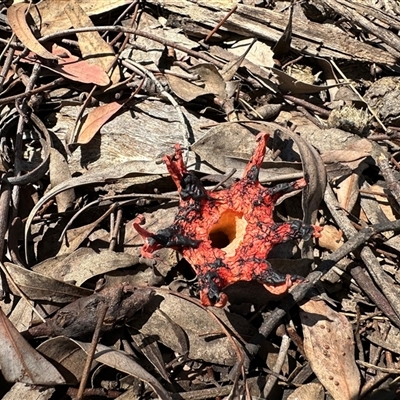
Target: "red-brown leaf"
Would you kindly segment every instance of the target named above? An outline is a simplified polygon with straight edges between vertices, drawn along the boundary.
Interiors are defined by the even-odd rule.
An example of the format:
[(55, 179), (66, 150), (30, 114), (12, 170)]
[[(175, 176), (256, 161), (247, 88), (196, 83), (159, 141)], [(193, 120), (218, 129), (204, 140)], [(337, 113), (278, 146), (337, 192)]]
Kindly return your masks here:
[(112, 118), (122, 107), (124, 103), (113, 102), (98, 107), (90, 112), (85, 116), (86, 118), (81, 127), (79, 131), (78, 137), (76, 142), (80, 144), (87, 144), (108, 120)]

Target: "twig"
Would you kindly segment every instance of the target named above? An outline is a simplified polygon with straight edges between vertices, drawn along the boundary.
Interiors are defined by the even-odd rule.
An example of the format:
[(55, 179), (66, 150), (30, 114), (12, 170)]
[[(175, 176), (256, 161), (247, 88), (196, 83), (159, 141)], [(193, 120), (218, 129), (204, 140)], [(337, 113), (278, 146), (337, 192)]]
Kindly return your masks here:
[(377, 365), (366, 362), (360, 360), (356, 360), (356, 363), (362, 366), (379, 371), (387, 373), (392, 374), (400, 375), (400, 369), (394, 368), (388, 368), (377, 366)]
[(48, 84), (43, 85), (35, 89), (30, 90), (26, 90), (24, 93), (20, 93), (16, 95), (11, 96), (0, 99), (0, 105), (11, 103), (17, 100), (37, 94), (49, 89), (51, 89), (64, 83), (65, 79), (61, 77), (56, 79), (52, 82)]
[(230, 394), (234, 387), (233, 385), (228, 385), (220, 388), (216, 388), (204, 389), (195, 391), (183, 392), (170, 395), (173, 400), (203, 400), (207, 398), (220, 398), (226, 396)]
[[(366, 246), (364, 246), (360, 253), (361, 258), (364, 262), (369, 273), (388, 301), (396, 316), (397, 322), (400, 318), (400, 305), (399, 300), (400, 294), (398, 289), (392, 282), (383, 269), (370, 248)], [(360, 239), (355, 228), (353, 226), (347, 216), (340, 207), (336, 198), (330, 186), (328, 184), (325, 194), (325, 202), (334, 219), (341, 229), (349, 239), (349, 241), (353, 240), (354, 236)], [(400, 223), (400, 219), (386, 224), (382, 224), (386, 227), (393, 227), (396, 231)], [(381, 304), (376, 305), (383, 311), (385, 311), (385, 306)], [(337, 250), (340, 251), (341, 247)]]
[[(291, 341), (290, 337), (285, 333), (282, 337), (281, 346), (280, 344), (279, 353), (272, 371), (279, 374), (285, 362)], [(270, 375), (263, 389), (262, 394), (264, 398), (268, 398), (271, 391), (277, 380), (277, 377), (273, 375)]]
[(326, 118), (328, 118), (330, 114), (330, 111), (326, 110), (303, 99), (301, 99), (291, 95), (283, 95), (284, 99), (292, 102), (298, 105), (315, 112)]
[(102, 325), (108, 309), (108, 306), (103, 303), (99, 306), (98, 313), (98, 317), (96, 325), (90, 347), (87, 354), (87, 357), (83, 372), (82, 371), (82, 376), (77, 396), (77, 400), (82, 400), (85, 387), (88, 380), (91, 367), (96, 350), (97, 344), (99, 340)]
[(237, 171), (237, 169), (233, 168), (227, 175), (223, 177), (224, 179), (217, 183), (210, 191), (213, 192), (215, 191), (231, 178)]
[(391, 193), (398, 204), (400, 205), (400, 184), (397, 178), (395, 177), (393, 172), (387, 159), (383, 155), (378, 158), (378, 165)]
[(114, 251), (115, 247), (116, 247), (117, 241), (118, 231), (119, 231), (122, 220), (123, 213), (121, 208), (120, 207), (117, 211), (117, 216), (112, 227), (111, 234), (110, 242), (109, 246), (109, 250)]
[[(15, 152), (14, 171), (14, 177), (18, 177), (22, 173), (22, 169), (21, 162), (22, 164), (23, 142), (23, 132), (25, 124), (25, 115), (28, 109), (28, 107), (25, 100), (22, 102), (21, 107), (18, 103), (18, 100), (16, 100), (16, 107), (17, 111), (21, 114), (19, 118), (18, 123), (15, 140)], [(26, 85), (25, 92), (28, 92), (32, 90), (38, 78), (41, 68), (41, 64), (34, 64), (31, 75)], [(15, 185), (12, 190), (12, 200), (13, 204), (12, 215), (12, 219), (18, 216), (18, 212), (20, 196), (20, 187), (17, 185)]]
[(354, 10), (341, 4), (337, 1), (333, 0), (323, 0), (324, 5), (325, 4), (335, 12), (341, 15), (351, 22), (359, 26), (365, 30), (371, 33), (380, 39), (385, 43), (395, 50), (393, 55), (398, 57), (400, 52), (400, 38), (394, 33), (387, 29), (377, 26), (371, 22), (366, 18), (362, 16)]
[(226, 14), (227, 15), (223, 17), (206, 37), (204, 40), (205, 43), (209, 40), (228, 19), (237, 9), (238, 6), (236, 5)]
[(64, 38), (65, 36), (83, 32), (98, 31), (108, 31), (129, 33), (144, 37), (148, 39), (153, 40), (166, 46), (175, 48), (184, 52), (192, 56), (203, 60), (209, 62), (213, 63), (221, 69), (225, 64), (222, 62), (216, 60), (212, 57), (207, 54), (196, 51), (191, 49), (176, 42), (168, 40), (162, 37), (153, 34), (146, 31), (138, 30), (134, 28), (130, 28), (119, 26), (101, 26), (97, 27), (93, 26), (92, 27), (88, 27), (72, 29), (65, 30), (50, 34), (39, 39), (40, 44), (41, 43), (58, 38)]
[(317, 117), (313, 116), (307, 109), (302, 106), (298, 106), (297, 109), (310, 121), (319, 128), (324, 130), (324, 126)]
[[(0, 261), (4, 260), (3, 259), (5, 240), (6, 234), (8, 227), (9, 221), (8, 221), (10, 201), (11, 199), (11, 191), (12, 193), (11, 185), (7, 181), (3, 181), (1, 185), (0, 192)], [(3, 299), (5, 294), (3, 282), (3, 276), (4, 275), (0, 274), (0, 299)]]
[[(11, 66), (15, 50), (11, 47), (10, 48), (0, 73), (0, 92), (3, 91), (3, 87), (4, 81)], [(9, 45), (7, 45), (0, 56), (0, 60), (1, 59), (8, 46)], [(14, 36), (15, 35), (13, 35), (10, 40), (11, 41)]]
[[(9, 172), (2, 177), (2, 181), (0, 189), (0, 261), (2, 261), (4, 249), (4, 245), (6, 234), (8, 227), (8, 223), (9, 209), (11, 197), (11, 186), (6, 178)], [(2, 297), (0, 294), (0, 298)]]

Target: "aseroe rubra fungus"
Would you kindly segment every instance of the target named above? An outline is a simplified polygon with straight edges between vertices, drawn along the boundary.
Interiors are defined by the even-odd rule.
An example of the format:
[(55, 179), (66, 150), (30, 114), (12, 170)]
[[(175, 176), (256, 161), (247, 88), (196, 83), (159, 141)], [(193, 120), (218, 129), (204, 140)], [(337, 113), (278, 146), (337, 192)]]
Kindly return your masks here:
[(145, 241), (141, 251), (143, 257), (152, 257), (153, 252), (164, 247), (177, 249), (192, 266), (197, 274), (200, 287), (200, 297), (203, 305), (225, 306), (228, 297), (221, 290), (238, 281), (259, 281), (269, 291), (275, 294), (285, 293), (299, 277), (279, 274), (272, 269), (266, 258), (274, 245), (295, 238), (308, 238), (312, 235), (318, 238), (321, 227), (305, 225), (300, 221), (294, 221), (282, 223), (275, 223), (272, 217), (274, 204), (282, 194), (305, 187), (306, 183), (305, 179), (300, 179), (294, 182), (280, 184), (268, 188), (261, 185), (258, 179), (259, 170), (264, 158), (266, 145), (269, 135), (262, 132), (258, 137), (259, 143), (243, 174), (243, 178), (229, 188), (213, 192), (207, 191), (195, 175), (184, 164), (180, 145), (175, 145), (175, 155), (163, 157), (168, 170), (178, 189), (181, 199), (178, 211), (173, 225), (154, 234), (141, 227), (145, 222), (143, 216), (139, 215), (134, 222), (134, 227)]

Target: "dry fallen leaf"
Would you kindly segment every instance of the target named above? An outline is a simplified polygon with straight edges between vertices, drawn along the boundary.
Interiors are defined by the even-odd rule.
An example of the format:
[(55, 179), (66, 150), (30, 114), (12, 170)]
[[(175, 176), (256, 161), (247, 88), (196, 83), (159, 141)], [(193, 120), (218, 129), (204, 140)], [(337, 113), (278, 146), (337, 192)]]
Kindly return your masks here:
[(33, 385), (50, 385), (65, 384), (65, 380), (55, 367), (28, 344), (28, 343), (14, 327), (0, 308), (0, 367), (2, 374), (7, 381), (12, 382), (20, 382)]
[[(79, 47), (83, 58), (90, 64), (100, 66), (105, 72), (109, 72), (115, 59), (114, 52), (111, 46), (104, 40), (99, 32), (94, 31), (88, 32), (77, 33)], [(65, 7), (64, 9), (74, 28), (80, 28), (94, 25), (89, 17), (82, 8), (77, 0), (71, 0)], [(113, 84), (117, 83), (120, 79), (119, 69), (117, 68), (112, 71), (111, 80)]]
[[(98, 343), (94, 359), (99, 362), (120, 371), (136, 377), (151, 386), (154, 391), (159, 397), (162, 400), (171, 400), (170, 394), (166, 391), (158, 380), (149, 373), (128, 354), (122, 351), (116, 350), (110, 347), (105, 346)], [(87, 353), (89, 350), (90, 344), (77, 341), (73, 341), (77, 344)]]
[(385, 190), (382, 186), (378, 184), (375, 184), (370, 186), (370, 190), (374, 195), (376, 199), (379, 204), (379, 206), (387, 218), (387, 219), (391, 221), (395, 221), (397, 218), (391, 205), (390, 204), (389, 199)]
[[(48, 35), (71, 27), (71, 23), (64, 10), (65, 6), (69, 4), (71, 0), (46, 0), (34, 5), (30, 11), (32, 17), (42, 36)], [(79, 5), (89, 16), (96, 15), (113, 10), (114, 9), (121, 6), (130, 4), (133, 0), (99, 0), (95, 1), (91, 0), (80, 0)]]
[(15, 295), (19, 295), (19, 291), (16, 290), (14, 284), (18, 286), (29, 299), (34, 300), (44, 300), (59, 303), (67, 303), (91, 294), (91, 290), (86, 289), (65, 283), (47, 276), (45, 276), (14, 264), (7, 262), (6, 261), (5, 266), (13, 281), (13, 282), (8, 281), (11, 290)]
[(358, 170), (354, 173), (341, 180), (336, 186), (335, 190), (340, 206), (345, 210), (351, 212), (354, 206), (357, 201), (359, 194), (359, 183), (361, 171)]
[[(218, 69), (212, 64), (203, 63), (192, 67), (188, 70), (199, 77), (198, 81), (193, 81), (193, 83), (179, 77), (172, 75), (168, 75), (167, 78), (172, 91), (181, 99), (189, 102), (200, 96), (209, 95), (213, 95), (222, 100), (226, 99), (227, 95), (226, 88), (226, 84)], [(182, 71), (175, 67), (172, 71), (179, 72)]]
[[(60, 75), (70, 80), (85, 83), (91, 83), (100, 86), (105, 86), (109, 84), (110, 80), (108, 76), (100, 66), (91, 64), (87, 61), (80, 58), (74, 55), (67, 49), (54, 43), (52, 49), (52, 54), (58, 57), (56, 65), (48, 65), (37, 59), (33, 53), (31, 53), (21, 59), (21, 62), (32, 64), (40, 63), (43, 68), (53, 72), (57, 75)], [(22, 52), (16, 51), (17, 55)]]
[(14, 33), (25, 46), (30, 50), (39, 56), (46, 59), (53, 60), (57, 60), (58, 58), (41, 45), (32, 32), (27, 22), (26, 14), (30, 8), (30, 4), (26, 3), (17, 3), (10, 6), (7, 10), (7, 15), (8, 21)]
[(344, 242), (343, 237), (343, 233), (333, 225), (324, 225), (324, 229), (322, 230), (321, 235), (318, 239), (318, 244), (322, 247), (332, 251), (336, 250), (343, 245)]
[[(396, 64), (390, 43), (383, 49), (373, 32), (346, 18), (332, 22), (330, 13), (316, 24), (306, 11), (310, 1), (288, 7), (282, 2), (270, 2), (266, 9), (252, 0), (162, 0), (139, 1), (125, 0), (5, 0), (6, 5), (21, 2), (16, 26), (39, 51), (49, 50), (58, 60), (46, 59), (21, 47), (6, 18), (0, 20), (6, 52), (1, 66), (0, 167), (3, 177), (0, 195), (0, 246), (11, 277), (0, 305), (8, 320), (37, 351), (58, 368), (67, 384), (61, 387), (14, 384), (6, 400), (46, 400), (63, 396), (75, 397), (87, 357), (82, 348), (65, 336), (44, 341), (48, 337), (29, 337), (29, 333), (64, 334), (91, 341), (99, 303), (110, 307), (98, 342), (111, 348), (111, 360), (93, 361), (84, 396), (99, 394), (127, 399), (184, 397), (324, 400), (331, 397), (312, 371), (301, 345), (284, 357), (285, 341), (271, 333), (282, 314), (282, 306), (257, 283), (234, 284), (225, 289), (230, 302), (224, 310), (199, 308), (198, 294), (215, 276), (197, 282), (188, 262), (172, 248), (162, 249), (152, 261), (139, 257), (142, 240), (132, 226), (137, 213), (145, 214), (153, 233), (172, 225), (177, 212), (179, 196), (161, 159), (180, 142), (190, 171), (211, 191), (231, 187), (243, 173), (255, 148), (254, 135), (267, 129), (272, 136), (258, 177), (268, 188), (303, 177), (309, 184), (304, 191), (278, 205), (273, 220), (277, 224), (299, 218), (329, 221), (319, 241), (282, 243), (268, 260), (277, 273), (308, 277), (292, 291), (298, 305), (312, 282), (326, 288), (342, 313), (360, 313), (360, 357), (367, 360), (371, 346), (398, 353), (399, 332), (393, 332), (393, 324), (400, 326), (385, 298), (369, 285), (367, 273), (357, 276), (357, 288), (336, 271), (322, 279), (318, 273), (310, 275), (313, 261), (324, 260), (347, 239), (346, 218), (337, 214), (336, 199), (328, 194), (323, 201), (326, 168), (334, 191), (353, 172), (360, 178), (341, 186), (341, 200), (363, 222), (370, 225), (398, 219), (397, 165), (382, 165), (379, 158), (397, 159), (400, 113), (400, 77), (386, 63)], [(400, 249), (400, 237), (395, 230), (379, 233), (379, 239), (361, 245), (378, 246), (369, 259), (364, 257), (359, 268), (367, 268), (394, 308), (400, 275), (394, 258)], [(336, 371), (345, 358), (330, 354), (348, 344), (343, 329), (313, 343), (312, 351), (325, 362), (312, 368), (327, 373), (333, 370), (332, 381), (342, 389), (345, 379)], [(154, 289), (157, 295), (130, 319), (131, 303), (127, 286)], [(389, 2), (375, 2), (369, 27), (389, 26), (400, 31), (400, 25), (385, 8)], [(87, 60), (101, 57), (104, 51), (118, 65), (124, 80), (113, 86), (103, 66), (89, 64)], [(335, 98), (339, 87), (328, 86), (347, 80), (363, 95), (378, 83), (370, 97), (361, 103), (356, 95)], [(365, 122), (367, 105), (376, 110), (385, 127), (375, 121), (362, 130), (344, 110), (349, 106)], [(388, 204), (384, 212), (373, 188), (361, 185), (364, 181), (384, 186)], [(314, 309), (310, 315), (342, 328), (339, 316)], [(318, 334), (319, 320), (305, 328), (306, 344)], [(274, 62), (270, 48), (278, 41), (274, 49), (286, 73), (272, 71)], [(234, 374), (243, 354), (252, 374)], [(77, 36), (70, 27), (84, 26), (101, 33)], [(173, 391), (157, 396), (148, 383)], [(381, 268), (394, 279), (382, 286)], [(135, 100), (120, 108), (119, 103), (135, 92)], [(48, 322), (47, 331), (33, 311), (38, 311)], [(287, 380), (268, 376), (278, 368)], [(43, 36), (54, 32), (60, 47)], [(371, 324), (371, 303), (380, 313)], [(366, 6), (358, 2), (353, 10), (365, 14)], [(28, 255), (25, 269), (20, 267), (22, 251)], [(13, 385), (0, 385), (0, 398)], [(293, 46), (297, 59), (285, 59)], [(389, 359), (382, 358), (380, 366), (391, 368)], [(266, 306), (265, 322), (256, 316)], [(99, 347), (98, 355), (107, 355), (110, 349)], [(382, 107), (376, 107), (382, 96), (389, 97)], [(20, 241), (24, 228), (27, 232), (25, 245)], [(143, 376), (140, 366), (155, 377)], [(42, 127), (30, 117), (35, 112)], [(223, 16), (225, 23), (212, 32)], [(365, 60), (378, 60), (376, 68)], [(390, 373), (381, 387), (391, 383)], [(394, 81), (380, 84), (380, 77)], [(343, 129), (325, 129), (332, 124)], [(29, 298), (20, 300), (21, 290)], [(53, 145), (65, 158), (51, 150)], [(362, 164), (369, 168), (355, 171)], [(61, 232), (67, 233), (62, 244)]]
[(206, 93), (214, 94), (217, 98), (226, 99), (226, 87), (225, 82), (223, 78), (218, 70), (215, 65), (206, 63), (202, 63), (190, 68), (189, 71), (196, 74), (200, 77), (200, 81)]
[(303, 82), (300, 81), (294, 78), (282, 71), (278, 69), (274, 68), (269, 68), (278, 78), (280, 82), (280, 87), (283, 92), (289, 92), (293, 94), (305, 94), (318, 93), (324, 90), (335, 87), (340, 86), (340, 84), (330, 85), (315, 85)]
[(44, 389), (43, 387), (39, 386), (32, 386), (17, 382), (11, 388), (2, 398), (2, 400), (18, 400), (22, 399), (27, 400), (50, 400), (53, 396), (53, 395), (56, 390), (55, 388), (48, 388)]
[(224, 66), (221, 70), (220, 74), (224, 80), (227, 83), (232, 80), (235, 75), (240, 67), (241, 67), (243, 62), (247, 55), (251, 50), (251, 49), (256, 42), (256, 39), (253, 39), (244, 51), (236, 60), (232, 60), (230, 61), (226, 64)]
[[(255, 42), (249, 51), (246, 55), (245, 59), (253, 63), (258, 66), (269, 67), (273, 67), (274, 63), (273, 57), (273, 53), (270, 46), (260, 41)], [(248, 38), (240, 40), (234, 44), (232, 46), (229, 51), (239, 57), (243, 54), (250, 44), (251, 44), (254, 39)]]
[[(223, 334), (220, 325), (209, 315), (205, 309), (183, 298), (165, 292), (159, 291), (140, 314), (131, 324), (146, 336), (157, 337), (159, 341), (180, 354), (188, 348), (188, 358), (224, 365), (233, 365), (237, 360), (237, 355), (230, 340)], [(246, 336), (251, 335), (254, 331), (250, 324), (242, 317), (232, 314), (228, 317), (223, 310), (212, 310), (217, 316), (234, 334)], [(183, 341), (181, 337), (182, 332), (187, 339)], [(190, 346), (182, 346), (187, 340)]]
[[(172, 75), (167, 75), (168, 82), (171, 89), (176, 96), (183, 100), (188, 102), (193, 100), (200, 96), (206, 95), (211, 93), (202, 87), (194, 84), (186, 80), (176, 76)], [(176, 68), (173, 68), (173, 71), (176, 71)]]
[[(50, 182), (52, 187), (56, 186), (60, 183), (66, 180), (71, 178), (71, 174), (68, 166), (67, 161), (63, 155), (55, 148), (50, 148), (50, 162), (49, 166)], [(70, 189), (63, 192), (56, 196), (57, 208), (58, 212), (63, 212), (72, 206), (75, 199), (75, 193), (74, 189)]]
[(132, 161), (101, 170), (97, 172), (88, 173), (84, 175), (72, 178), (65, 181), (53, 188), (37, 202), (34, 208), (32, 209), (25, 226), (25, 243), (27, 243), (30, 226), (36, 213), (49, 199), (66, 190), (89, 184), (111, 181), (126, 177), (139, 176), (144, 176), (154, 174), (160, 174), (165, 173), (165, 166), (155, 164), (155, 162), (145, 161)]
[[(29, 329), (30, 325), (31, 326), (34, 314), (34, 301), (29, 301), (29, 303), (21, 298), (16, 305), (12, 309), (11, 313), (8, 313), (3, 309), (7, 316), (9, 320), (19, 332), (23, 332)], [(13, 296), (15, 297), (14, 301), (19, 297)]]
[(340, 163), (347, 166), (353, 170), (356, 170), (359, 166), (367, 157), (371, 155), (373, 151), (373, 147), (371, 141), (365, 139), (361, 139), (356, 142), (351, 143), (343, 148), (335, 150), (324, 151), (321, 155), (322, 160), (327, 164), (334, 163)]
[[(37, 348), (39, 352), (58, 365), (62, 366), (63, 375), (68, 384), (77, 384), (81, 380), (84, 369), (84, 366), (87, 358), (87, 354), (74, 342), (68, 338), (60, 335), (59, 337), (51, 338), (40, 344)], [(92, 368), (96, 368), (98, 364), (95, 360), (92, 365)]]
[(133, 333), (131, 331), (131, 336), (134, 341), (138, 347), (141, 351), (151, 363), (157, 371), (167, 382), (171, 383), (161, 350), (156, 341), (149, 337), (144, 336), (139, 332), (137, 331)]
[(303, 385), (297, 388), (288, 396), (287, 400), (324, 400), (325, 398), (324, 390), (323, 386), (318, 383), (311, 382)]
[(75, 228), (68, 229), (62, 239), (62, 244), (59, 251), (57, 255), (60, 256), (65, 254), (69, 254), (78, 249), (80, 245), (84, 242), (96, 227), (98, 225), (104, 220), (108, 217), (111, 212), (111, 207), (107, 211), (96, 220), (91, 223), (87, 225)]
[(92, 110), (83, 118), (83, 122), (78, 130), (78, 134), (77, 138), (76, 143), (81, 144), (87, 144), (106, 122), (110, 119), (117, 113), (121, 110), (125, 103), (126, 102), (119, 102), (116, 101), (100, 106)]
[(207, 133), (192, 145), (190, 148), (204, 160), (220, 171), (227, 172), (225, 157), (242, 157), (248, 160), (255, 148), (255, 143), (254, 136), (245, 128), (237, 124), (219, 124), (210, 129)]
[(96, 251), (91, 248), (82, 247), (67, 255), (52, 257), (34, 266), (33, 270), (44, 275), (66, 281), (74, 281), (76, 286), (80, 286), (86, 281), (96, 276), (104, 274), (115, 270), (129, 267), (139, 263), (139, 257), (123, 252), (116, 252), (106, 249)]
[[(52, 53), (59, 56), (58, 66), (53, 67), (54, 71), (69, 79), (84, 83), (92, 83), (101, 86), (107, 86), (110, 82), (110, 78), (101, 66), (84, 59), (82, 59), (74, 55), (67, 49), (54, 43), (52, 49)], [(51, 67), (46, 67), (51, 70)]]
[(304, 350), (313, 371), (321, 383), (328, 391), (334, 400), (352, 400), (357, 398), (360, 388), (360, 374), (357, 366), (355, 362), (355, 352), (354, 339), (351, 325), (345, 316), (332, 310), (325, 302), (310, 300), (301, 306), (301, 310), (300, 314), (304, 337)]

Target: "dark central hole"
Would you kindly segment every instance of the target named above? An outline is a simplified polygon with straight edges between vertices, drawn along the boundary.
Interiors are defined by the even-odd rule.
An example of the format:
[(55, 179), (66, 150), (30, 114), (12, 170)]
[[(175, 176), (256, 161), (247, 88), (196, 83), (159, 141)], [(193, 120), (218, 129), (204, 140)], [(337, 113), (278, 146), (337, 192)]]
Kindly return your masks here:
[(230, 241), (226, 233), (222, 231), (215, 231), (210, 233), (209, 238), (210, 236), (211, 243), (214, 248), (224, 248), (229, 245)]

